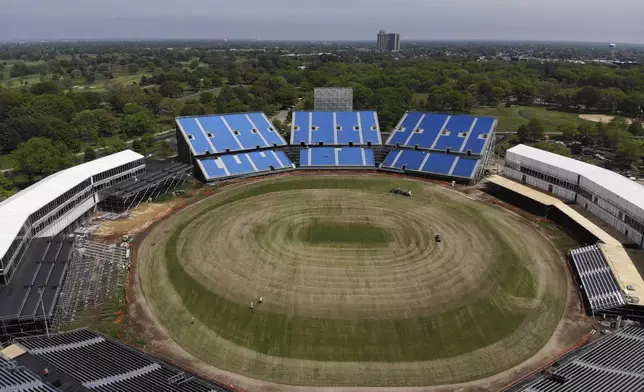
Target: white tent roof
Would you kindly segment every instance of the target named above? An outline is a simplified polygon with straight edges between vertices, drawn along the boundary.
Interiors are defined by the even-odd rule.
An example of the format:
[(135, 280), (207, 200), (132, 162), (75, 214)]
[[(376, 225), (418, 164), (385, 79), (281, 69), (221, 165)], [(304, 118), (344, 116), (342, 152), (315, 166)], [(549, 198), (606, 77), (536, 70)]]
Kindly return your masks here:
[(644, 186), (641, 185), (615, 172), (587, 163), (546, 151), (521, 144), (507, 150), (509, 152), (554, 166), (559, 167), (580, 175), (623, 199), (644, 210)]
[(4, 256), (26, 220), (30, 215), (77, 185), (93, 176), (117, 167), (144, 158), (141, 154), (128, 150), (120, 152), (69, 168), (49, 176), (0, 203), (0, 258)]

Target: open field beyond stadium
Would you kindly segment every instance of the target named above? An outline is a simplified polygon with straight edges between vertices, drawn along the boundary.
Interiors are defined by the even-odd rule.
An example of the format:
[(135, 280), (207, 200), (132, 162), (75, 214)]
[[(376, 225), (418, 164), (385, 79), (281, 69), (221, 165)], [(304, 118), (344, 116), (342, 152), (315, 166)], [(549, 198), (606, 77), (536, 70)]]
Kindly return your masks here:
[[(378, 177), (299, 177), (294, 176), (223, 188), (219, 193), (159, 223), (139, 246), (137, 271), (147, 302), (173, 339), (197, 357), (217, 367), (267, 381), (296, 385), (386, 386), (433, 385), (460, 382), (496, 374), (526, 360), (544, 345), (561, 319), (566, 296), (566, 276), (560, 254), (530, 223), (506, 211), (472, 200), (450, 190), (415, 181)], [(411, 199), (387, 192), (398, 185), (413, 191)], [(435, 243), (433, 233), (442, 234), (443, 242)]]
[(567, 123), (572, 123), (578, 126), (585, 123), (591, 125), (588, 121), (582, 118), (577, 114), (554, 110), (533, 106), (512, 106), (510, 107), (480, 108), (476, 108), (472, 110), (473, 114), (479, 116), (488, 116), (497, 117), (499, 121), (497, 131), (500, 132), (515, 132), (522, 125), (528, 124), (531, 119), (535, 118), (541, 121), (544, 127), (544, 132), (556, 132), (559, 125)]

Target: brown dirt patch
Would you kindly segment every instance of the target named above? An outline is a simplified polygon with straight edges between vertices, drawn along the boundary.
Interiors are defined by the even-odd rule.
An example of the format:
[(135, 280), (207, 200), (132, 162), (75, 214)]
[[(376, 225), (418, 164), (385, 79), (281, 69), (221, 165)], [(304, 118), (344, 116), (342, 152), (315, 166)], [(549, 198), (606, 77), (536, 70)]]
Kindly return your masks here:
[[(610, 123), (616, 116), (605, 115), (597, 114), (580, 114), (579, 117), (581, 119), (593, 122), (602, 123)], [(633, 121), (630, 119), (626, 119), (627, 124), (631, 124)]]
[(94, 233), (95, 236), (101, 238), (112, 238), (119, 237), (126, 234), (135, 235), (143, 231), (154, 222), (160, 220), (169, 215), (180, 206), (186, 203), (185, 200), (178, 199), (163, 203), (144, 203), (129, 211), (129, 215), (125, 218), (112, 221), (110, 220), (103, 220), (99, 221), (99, 227)]

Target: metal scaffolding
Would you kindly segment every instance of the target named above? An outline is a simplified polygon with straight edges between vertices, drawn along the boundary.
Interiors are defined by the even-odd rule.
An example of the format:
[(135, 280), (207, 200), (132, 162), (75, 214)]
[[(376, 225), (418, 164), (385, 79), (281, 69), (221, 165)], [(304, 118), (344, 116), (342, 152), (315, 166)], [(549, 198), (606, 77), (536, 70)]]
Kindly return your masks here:
[(150, 171), (139, 177), (131, 179), (114, 187), (105, 189), (102, 194), (103, 200), (98, 206), (103, 210), (113, 212), (126, 212), (132, 208), (136, 208), (140, 203), (154, 200), (182, 186), (189, 177), (191, 167), (180, 163), (175, 163), (161, 170), (154, 171)]
[(112, 313), (114, 301), (120, 301), (124, 292), (130, 265), (130, 253), (129, 249), (114, 244), (110, 245), (94, 242), (82, 237), (77, 242), (61, 294), (55, 319), (55, 328), (70, 325), (85, 310), (93, 310), (92, 316), (109, 317), (115, 317)]

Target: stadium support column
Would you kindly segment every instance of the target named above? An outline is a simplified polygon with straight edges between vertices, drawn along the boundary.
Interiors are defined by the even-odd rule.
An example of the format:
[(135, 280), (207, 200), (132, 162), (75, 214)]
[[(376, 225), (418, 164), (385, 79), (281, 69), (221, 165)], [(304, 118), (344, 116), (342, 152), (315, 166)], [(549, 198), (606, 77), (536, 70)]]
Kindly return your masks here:
[(43, 315), (43, 317), (45, 328), (47, 338), (49, 338), (49, 332), (48, 321), (44, 306), (43, 298), (44, 290), (44, 289), (45, 288), (41, 287), (37, 290), (39, 291), (40, 299), (40, 303)]
[(492, 136), (487, 148), (485, 150), (481, 159), (481, 163), (480, 168), (478, 172), (473, 179), (473, 183), (477, 183), (479, 181), (483, 178), (488, 167), (490, 163), (493, 159), (495, 154), (496, 140), (496, 136), (493, 132), (491, 136)]
[(176, 128), (177, 150), (179, 161), (183, 162), (187, 164), (192, 164), (192, 154), (188, 145), (178, 126)]

